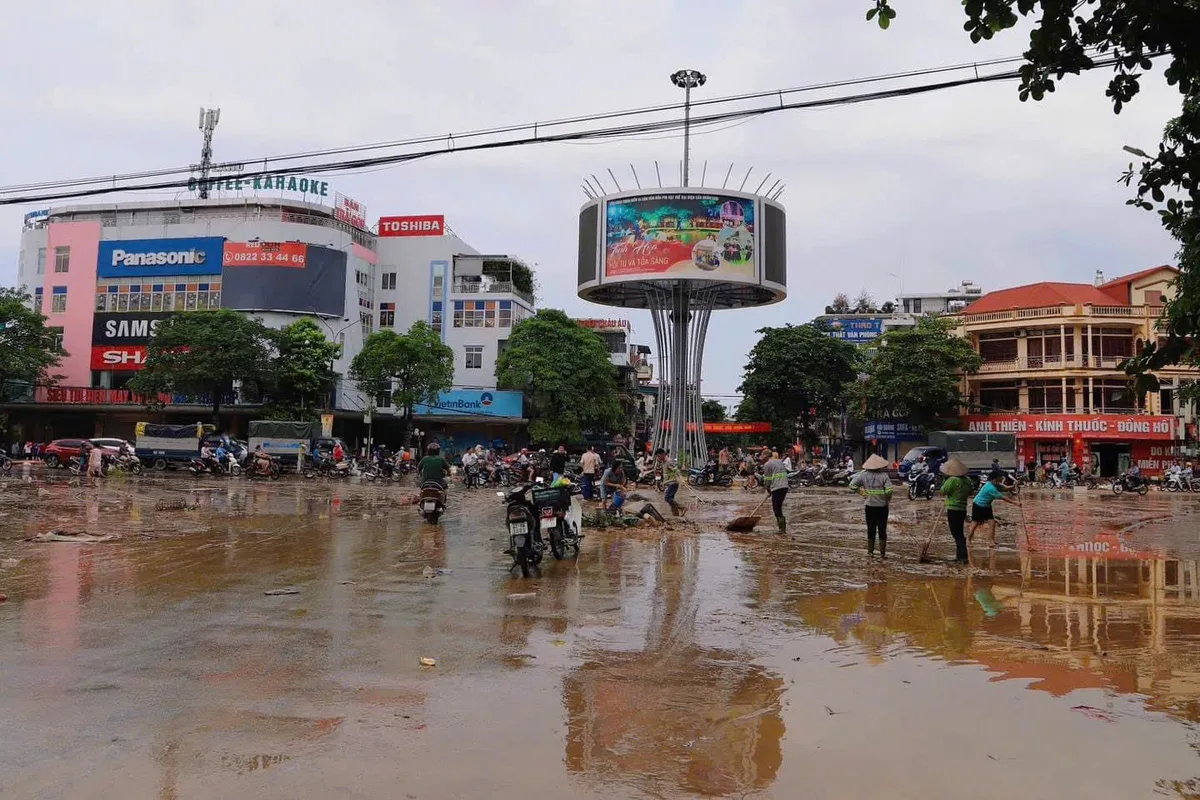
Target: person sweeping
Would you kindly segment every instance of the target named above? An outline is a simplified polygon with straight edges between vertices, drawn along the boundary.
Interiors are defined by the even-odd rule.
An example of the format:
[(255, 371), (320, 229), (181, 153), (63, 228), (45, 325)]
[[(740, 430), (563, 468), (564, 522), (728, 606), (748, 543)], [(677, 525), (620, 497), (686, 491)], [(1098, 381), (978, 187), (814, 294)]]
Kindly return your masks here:
[(852, 478), (849, 485), (865, 498), (865, 515), (867, 527), (868, 554), (873, 556), (877, 536), (879, 541), (881, 558), (886, 559), (887, 537), (887, 527), (890, 501), (893, 491), (891, 478), (887, 472), (889, 465), (887, 461), (877, 454), (873, 454), (864, 463), (861, 471)]
[(945, 507), (948, 526), (955, 543), (956, 552), (955, 561), (959, 564), (968, 564), (969, 558), (965, 533), (965, 525), (968, 503), (974, 487), (968, 476), (968, 467), (960, 459), (952, 458), (942, 465), (941, 472), (946, 478), (941, 488), (941, 492), (945, 499)]
[(764, 466), (764, 474), (763, 481), (770, 495), (773, 510), (779, 533), (786, 534), (786, 520), (783, 513), (783, 504), (789, 489), (788, 472), (778, 453), (774, 450)]

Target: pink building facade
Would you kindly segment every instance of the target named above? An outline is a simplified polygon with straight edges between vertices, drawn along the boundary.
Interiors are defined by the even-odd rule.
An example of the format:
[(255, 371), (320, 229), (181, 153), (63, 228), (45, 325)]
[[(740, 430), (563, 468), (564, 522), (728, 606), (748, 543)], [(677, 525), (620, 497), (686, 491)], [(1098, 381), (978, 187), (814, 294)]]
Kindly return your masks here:
[(64, 348), (68, 355), (63, 357), (56, 372), (62, 376), (59, 382), (65, 385), (91, 386), (91, 352), (98, 254), (102, 226), (98, 220), (49, 224), (41, 294), (42, 310), (48, 319), (47, 326), (62, 328)]

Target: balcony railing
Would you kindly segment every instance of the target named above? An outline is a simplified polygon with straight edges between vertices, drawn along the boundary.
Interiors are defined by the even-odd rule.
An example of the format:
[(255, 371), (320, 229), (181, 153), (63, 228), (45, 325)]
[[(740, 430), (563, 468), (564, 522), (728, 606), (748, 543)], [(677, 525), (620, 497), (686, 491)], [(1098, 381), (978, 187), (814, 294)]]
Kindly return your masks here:
[(453, 282), (452, 287), (452, 292), (460, 294), (510, 294), (518, 296), (532, 306), (535, 298), (530, 294), (522, 291), (509, 282), (492, 282), (488, 283), (466, 282)]
[(1065, 358), (1058, 356), (1035, 357), (984, 362), (979, 369), (979, 373), (989, 373), (1034, 370), (1084, 369), (1097, 369), (1116, 370), (1118, 366), (1127, 356), (1069, 356)]
[(980, 313), (965, 313), (960, 316), (964, 323), (973, 324), (1008, 321), (1019, 321), (1069, 316), (1122, 317), (1128, 318), (1157, 317), (1161, 312), (1161, 306), (1124, 306), (1072, 305), (1008, 310)]

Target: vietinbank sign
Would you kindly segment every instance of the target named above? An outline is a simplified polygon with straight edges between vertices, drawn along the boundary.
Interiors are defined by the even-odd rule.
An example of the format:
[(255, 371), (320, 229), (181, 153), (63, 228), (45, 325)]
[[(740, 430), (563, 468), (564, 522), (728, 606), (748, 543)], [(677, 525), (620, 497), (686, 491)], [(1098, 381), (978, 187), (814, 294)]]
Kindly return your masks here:
[(518, 391), (470, 390), (453, 390), (440, 393), (436, 403), (432, 405), (415, 404), (413, 410), (414, 415), (444, 417), (442, 418), (483, 416), (520, 419), (523, 412), (523, 393)]
[(97, 269), (98, 277), (142, 277), (196, 275), (218, 275), (222, 273), (224, 239), (220, 237), (196, 237), (192, 238), (127, 240), (106, 240), (100, 242)]

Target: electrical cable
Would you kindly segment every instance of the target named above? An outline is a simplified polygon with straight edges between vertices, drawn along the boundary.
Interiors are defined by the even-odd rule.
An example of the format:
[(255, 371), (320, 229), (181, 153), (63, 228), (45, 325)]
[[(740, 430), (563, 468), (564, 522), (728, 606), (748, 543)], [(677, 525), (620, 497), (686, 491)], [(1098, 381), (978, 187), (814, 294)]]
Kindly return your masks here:
[[(395, 165), (438, 155), (563, 142), (620, 138), (631, 134), (680, 129), (684, 127), (684, 120), (674, 119), (624, 126), (475, 144), (421, 152), (380, 156), (321, 164), (305, 165), (302, 171), (312, 174), (336, 173), (378, 166)], [(1018, 79), (1019, 71), (1001, 73), (867, 93), (727, 112), (692, 118), (692, 124), (704, 124), (751, 118), (784, 111), (829, 108), (883, 99), (912, 96), (964, 86)], [(96, 196), (122, 192), (183, 188), (195, 184), (195, 177), (186, 179), (122, 186), (115, 185), (73, 191), (0, 198), (0, 206), (39, 203), (54, 200)], [(244, 181), (295, 173), (295, 168), (278, 168), (239, 173), (236, 177)], [(1120, 59), (1113, 58), (1093, 63), (1089, 70), (1116, 65)], [(209, 179), (215, 184), (219, 179)]]
[[(479, 129), (456, 134), (452, 133), (352, 146), (223, 162), (213, 165), (263, 163), (265, 172), (269, 163), (444, 142), (453, 150), (456, 141), (528, 130), (533, 130), (535, 139), (539, 130), (602, 120), (681, 110), (685, 104), (674, 103), (538, 122)], [(785, 95), (967, 70), (974, 70), (977, 78), (979, 68), (1021, 62), (1024, 57), (1016, 56), (852, 79), (847, 79), (803, 86), (697, 100), (690, 103), (693, 108), (711, 106), (777, 96), (782, 106)], [(194, 165), (130, 173), (12, 185), (0, 187), (0, 194), (77, 187), (106, 183), (114, 185), (118, 182), (193, 173)]]

